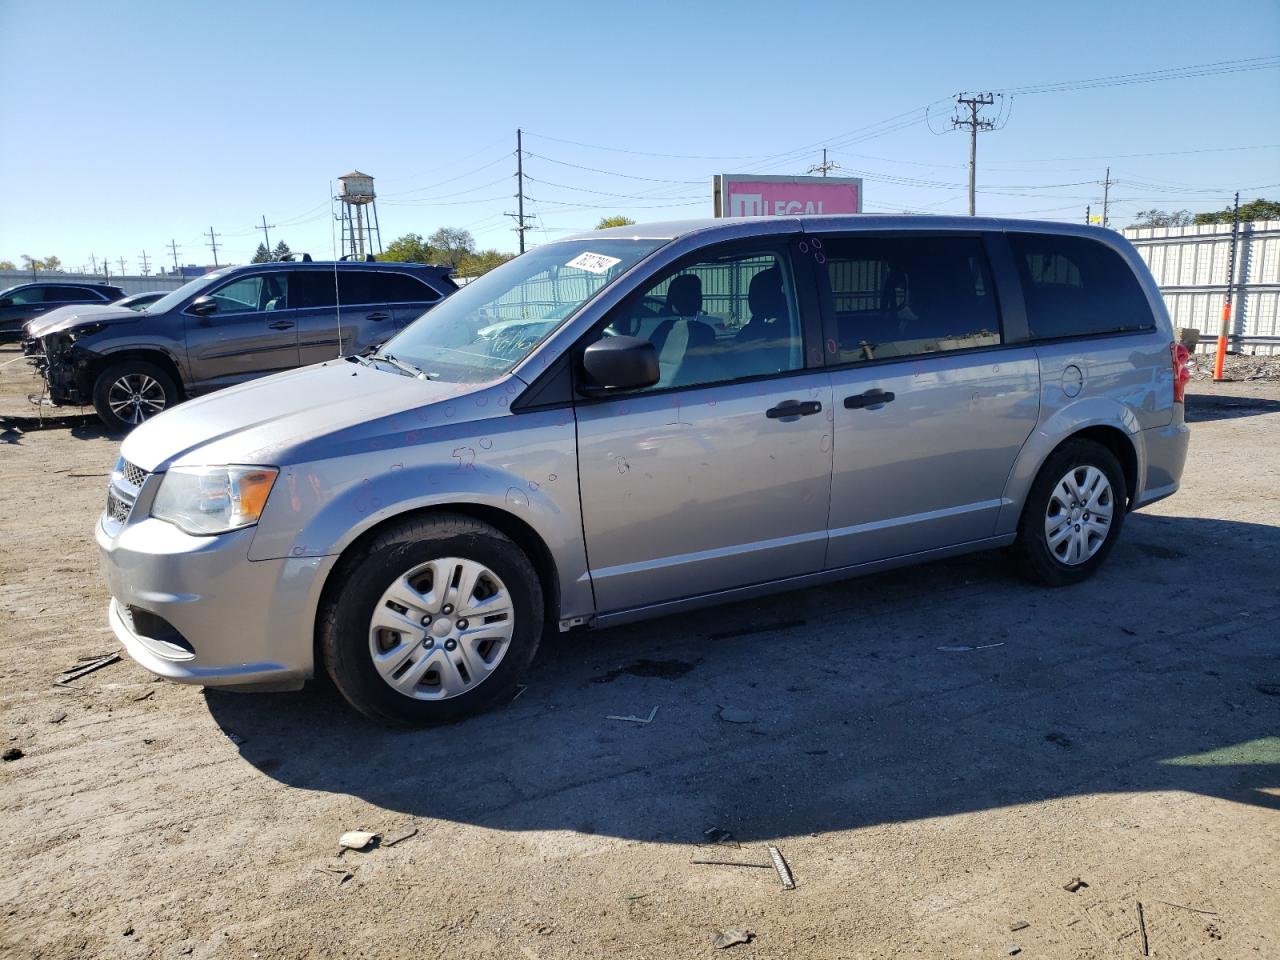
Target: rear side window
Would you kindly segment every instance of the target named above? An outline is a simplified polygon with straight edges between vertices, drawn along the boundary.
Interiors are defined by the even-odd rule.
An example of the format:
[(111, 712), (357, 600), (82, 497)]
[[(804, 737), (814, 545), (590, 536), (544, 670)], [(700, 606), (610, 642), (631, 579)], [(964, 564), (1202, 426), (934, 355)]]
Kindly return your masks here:
[(292, 306), (299, 308), (334, 308), (336, 301), (336, 287), (334, 273), (330, 271), (309, 270), (293, 272), (291, 276)]
[(1119, 254), (1102, 243), (1082, 237), (1011, 233), (1008, 237), (1022, 278), (1031, 337), (1038, 340), (1153, 329), (1154, 320), (1149, 303), (1133, 271)]
[(381, 294), (379, 299), (390, 303), (429, 303), (440, 299), (440, 295), (432, 288), (413, 277), (405, 274), (388, 272), (376, 274), (378, 288)]
[(105, 298), (93, 290), (81, 287), (59, 286), (53, 286), (46, 289), (44, 300), (48, 302), (78, 303), (89, 302), (102, 302)]
[(990, 273), (979, 237), (889, 237), (865, 236), (823, 238), (838, 351), (838, 363), (862, 362), (997, 345), (1001, 342), (999, 315)]
[(377, 282), (378, 275), (371, 270), (339, 270), (339, 298), (342, 305), (352, 305), (385, 303), (380, 286)]

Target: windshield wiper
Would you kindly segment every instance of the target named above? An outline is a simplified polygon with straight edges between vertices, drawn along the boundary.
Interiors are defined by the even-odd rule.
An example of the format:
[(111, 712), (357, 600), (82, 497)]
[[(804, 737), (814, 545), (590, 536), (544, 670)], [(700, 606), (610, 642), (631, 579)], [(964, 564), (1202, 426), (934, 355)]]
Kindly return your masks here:
[(440, 374), (426, 372), (408, 362), (402, 361), (389, 354), (376, 354), (373, 359), (387, 362), (408, 375), (423, 379), (430, 379), (437, 378)]

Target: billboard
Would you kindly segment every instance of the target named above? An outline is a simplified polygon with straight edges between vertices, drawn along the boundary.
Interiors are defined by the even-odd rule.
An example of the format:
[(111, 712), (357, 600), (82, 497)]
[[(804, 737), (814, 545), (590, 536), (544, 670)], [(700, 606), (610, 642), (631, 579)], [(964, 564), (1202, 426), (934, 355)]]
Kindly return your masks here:
[(787, 216), (806, 214), (849, 214), (862, 212), (862, 178), (806, 176), (769, 176), (745, 174), (739, 175), (723, 174), (714, 177), (714, 211), (716, 217)]

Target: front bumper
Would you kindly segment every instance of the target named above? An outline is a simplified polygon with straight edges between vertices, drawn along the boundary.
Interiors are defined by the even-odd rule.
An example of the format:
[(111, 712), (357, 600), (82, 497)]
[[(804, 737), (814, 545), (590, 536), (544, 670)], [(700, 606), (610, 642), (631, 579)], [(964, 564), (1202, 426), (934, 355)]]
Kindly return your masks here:
[(108, 613), (109, 625), (132, 659), (152, 673), (180, 683), (294, 690), (314, 674), (313, 629), (319, 593), (336, 557), (291, 558), (251, 562), (247, 556), (253, 528), (211, 537), (191, 537), (169, 523), (148, 517), (117, 522), (104, 513), (97, 525), (96, 535), (103, 572), (112, 597)]

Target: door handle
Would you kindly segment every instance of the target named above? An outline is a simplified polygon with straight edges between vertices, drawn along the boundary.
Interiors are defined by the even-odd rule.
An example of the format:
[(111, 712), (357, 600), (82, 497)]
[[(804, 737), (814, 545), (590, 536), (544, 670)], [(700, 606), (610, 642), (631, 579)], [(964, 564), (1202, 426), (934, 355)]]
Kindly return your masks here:
[(268, 327), (275, 330), (284, 330), (292, 328), (296, 325), (291, 321), (280, 320), (269, 324)]
[(389, 319), (389, 314), (382, 312), (375, 312), (366, 315), (366, 320), (377, 321), (381, 321)]
[(784, 401), (766, 411), (766, 416), (771, 419), (778, 419), (789, 421), (821, 412), (821, 403), (817, 401), (799, 401), (791, 399)]
[(884, 391), (876, 388), (857, 395), (853, 395), (845, 398), (844, 405), (846, 409), (876, 409), (886, 403), (892, 402), (895, 398), (895, 394), (890, 391)]

